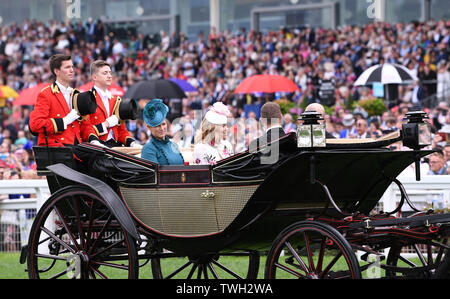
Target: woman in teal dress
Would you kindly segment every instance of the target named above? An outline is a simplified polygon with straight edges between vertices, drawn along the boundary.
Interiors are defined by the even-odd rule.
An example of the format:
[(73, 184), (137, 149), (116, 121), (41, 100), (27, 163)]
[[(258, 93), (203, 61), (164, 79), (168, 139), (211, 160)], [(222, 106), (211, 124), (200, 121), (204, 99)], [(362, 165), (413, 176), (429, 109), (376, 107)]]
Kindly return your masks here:
[(143, 116), (144, 120), (151, 131), (151, 139), (146, 143), (142, 149), (141, 157), (161, 165), (184, 165), (184, 159), (176, 143), (172, 142), (167, 135), (167, 125), (166, 118), (169, 108), (159, 99), (154, 99), (145, 105)]

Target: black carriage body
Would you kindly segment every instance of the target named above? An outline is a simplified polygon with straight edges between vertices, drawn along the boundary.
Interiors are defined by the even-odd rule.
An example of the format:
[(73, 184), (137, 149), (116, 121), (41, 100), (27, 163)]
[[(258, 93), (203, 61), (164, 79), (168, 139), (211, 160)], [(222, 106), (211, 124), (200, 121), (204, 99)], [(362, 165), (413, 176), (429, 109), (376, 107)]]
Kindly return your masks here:
[[(261, 164), (261, 152), (251, 153), (245, 152), (224, 160), (213, 166), (160, 166), (149, 161), (115, 151), (86, 144), (72, 148), (78, 164), (72, 174), (64, 174), (67, 180), (75, 179), (77, 172), (99, 180), (115, 191), (122, 202), (114, 208), (131, 215), (140, 233), (147, 235), (161, 246), (183, 256), (237, 250), (267, 250), (277, 234), (290, 224), (326, 213), (331, 217), (339, 214), (331, 204), (329, 196), (332, 193), (332, 200), (342, 211), (370, 213), (393, 180), (418, 157), (426, 156), (430, 151), (391, 151), (385, 148), (351, 147), (334, 145), (318, 150), (303, 150), (291, 148), (281, 153), (277, 162), (272, 164)], [(37, 166), (42, 165), (47, 156), (41, 155)], [(291, 135), (279, 139), (280, 143), (286, 142)], [(77, 184), (85, 182), (78, 180)]]

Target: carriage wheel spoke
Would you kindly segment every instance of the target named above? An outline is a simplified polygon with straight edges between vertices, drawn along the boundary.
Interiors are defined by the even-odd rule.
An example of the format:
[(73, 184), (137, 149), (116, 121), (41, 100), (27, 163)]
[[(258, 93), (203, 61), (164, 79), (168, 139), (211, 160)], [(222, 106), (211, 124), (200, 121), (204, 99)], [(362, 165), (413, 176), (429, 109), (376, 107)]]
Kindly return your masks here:
[(428, 263), (429, 265), (433, 264), (432, 246), (431, 244), (427, 244), (427, 249), (428, 259)]
[(86, 248), (86, 242), (85, 244), (86, 238), (86, 237), (83, 231), (81, 223), (81, 219), (78, 201), (76, 198), (72, 197), (74, 206), (75, 215), (76, 215), (78, 231), (82, 248)]
[(97, 269), (93, 267), (90, 267), (90, 268), (92, 271), (103, 279), (108, 279), (102, 272)]
[(198, 267), (197, 274), (197, 279), (201, 279), (201, 275), (203, 271), (203, 265), (200, 264)]
[(54, 209), (62, 223), (70, 239), (78, 251), (79, 250), (81, 249), (76, 241), (74, 236), (68, 226), (64, 218), (58, 208), (55, 205)]
[(124, 265), (122, 265), (111, 263), (100, 261), (93, 261), (90, 263), (102, 266), (110, 267), (124, 270), (128, 270), (128, 266)]
[(51, 279), (56, 279), (62, 276), (67, 273), (67, 269), (65, 270), (63, 270), (63, 271), (56, 274), (48, 278)]
[(197, 264), (193, 264), (193, 266), (190, 271), (188, 275), (187, 279), (191, 279), (192, 277), (192, 276), (197, 268)]
[(92, 268), (90, 266), (89, 271), (89, 275), (92, 279), (96, 279), (96, 276)]
[(208, 263), (207, 265), (210, 271), (214, 277), (215, 279), (219, 279), (219, 277), (217, 273), (213, 267), (211, 263)]
[(326, 273), (328, 273), (338, 260), (343, 254), (341, 253), (343, 252), (339, 252), (328, 265), (320, 274), (321, 279), (322, 278), (324, 277)]
[(297, 277), (301, 278), (305, 278), (305, 276), (296, 271), (285, 266), (278, 263), (275, 263), (274, 265), (282, 270), (291, 274)]
[(122, 244), (124, 241), (124, 239), (122, 239), (106, 247), (101, 250), (90, 255), (91, 257), (91, 258), (101, 254), (118, 245)]
[(309, 266), (309, 270), (313, 272), (315, 271), (314, 263), (312, 253), (310, 246), (310, 242), (308, 237), (306, 233), (307, 232), (303, 232), (304, 240), (305, 244), (306, 252), (308, 258)]
[(416, 252), (419, 258), (423, 265), (423, 266), (427, 266), (427, 263), (424, 256), (423, 255), (420, 249), (417, 244), (414, 244), (414, 249)]
[(207, 268), (206, 264), (203, 264), (202, 266), (205, 277), (205, 279), (209, 279), (208, 276)]
[(399, 260), (400, 260), (412, 267), (417, 267), (417, 265), (408, 259), (400, 255), (399, 254), (399, 258), (398, 256)]
[(53, 239), (65, 248), (72, 253), (75, 253), (75, 250), (69, 246), (69, 245), (54, 234), (51, 231), (44, 227), (41, 227), (42, 232), (43, 231)]
[(100, 232), (92, 245), (89, 249), (88, 254), (91, 254), (93, 249), (95, 249), (97, 244), (98, 240), (102, 239), (104, 232), (105, 234), (106, 229), (109, 225), (112, 220), (112, 215), (109, 215), (109, 216), (106, 222), (103, 226)]
[(40, 245), (46, 242), (51, 239), (53, 238), (49, 236), (50, 237), (47, 237), (43, 239), (38, 242), (38, 245)]
[(322, 240), (319, 253), (317, 264), (316, 270), (319, 274), (322, 270), (322, 267), (324, 258), (325, 248), (325, 239), (322, 235)]
[(301, 258), (300, 257), (296, 251), (289, 242), (286, 241), (285, 244), (288, 248), (291, 253), (295, 258), (301, 267), (302, 269), (305, 273), (309, 273), (310, 272), (308, 268)]
[(238, 279), (243, 279), (243, 278), (229, 269), (223, 265), (219, 263), (213, 259), (212, 258), (212, 263), (216, 265), (226, 272), (233, 276), (234, 277)]
[(435, 259), (435, 263), (438, 264), (440, 263), (443, 256), (445, 250), (444, 247), (439, 247), (439, 250), (437, 254)]
[(92, 239), (92, 228), (94, 221), (94, 212), (96, 211), (95, 206), (96, 201), (94, 201), (91, 203), (91, 207), (89, 213), (89, 222), (87, 234), (86, 246), (89, 247), (90, 244)]
[(189, 261), (188, 262), (184, 264), (184, 265), (180, 267), (176, 270), (167, 276), (165, 279), (169, 279), (171, 278), (183, 270), (187, 267), (193, 262)]

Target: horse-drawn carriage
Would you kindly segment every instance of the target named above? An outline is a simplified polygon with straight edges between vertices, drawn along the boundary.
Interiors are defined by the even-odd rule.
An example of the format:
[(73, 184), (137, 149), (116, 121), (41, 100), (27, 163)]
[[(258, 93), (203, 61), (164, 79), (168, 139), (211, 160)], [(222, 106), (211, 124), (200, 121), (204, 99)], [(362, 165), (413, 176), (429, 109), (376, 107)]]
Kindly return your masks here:
[[(213, 165), (161, 166), (144, 159), (112, 149), (83, 144), (70, 148), (35, 147), (35, 154), (40, 174), (47, 176), (52, 194), (39, 210), (30, 233), (29, 242), (23, 251), (21, 262), (27, 261), (29, 278), (54, 278), (70, 276), (85, 278), (137, 278), (150, 269), (153, 278), (257, 278), (261, 258), (266, 257), (264, 278), (363, 278), (376, 266), (380, 276), (390, 278), (449, 278), (450, 254), (448, 242), (450, 214), (435, 214), (431, 211), (419, 211), (407, 217), (396, 217), (405, 202), (414, 208), (397, 176), (406, 168), (432, 152), (421, 149), (425, 144), (423, 137), (429, 135), (429, 128), (422, 120), (423, 114), (412, 113), (400, 133), (392, 138), (347, 143), (340, 140), (325, 140), (314, 113), (310, 113), (297, 133), (284, 136), (257, 150), (240, 153)], [(401, 201), (395, 211), (373, 211), (391, 183), (396, 183), (401, 189)], [(263, 163), (268, 147), (279, 150), (275, 163)], [(400, 140), (413, 150), (392, 152), (387, 146)], [(402, 253), (405, 247), (415, 248), (416, 258), (405, 258)], [(356, 255), (357, 250), (362, 255), (359, 261)]]

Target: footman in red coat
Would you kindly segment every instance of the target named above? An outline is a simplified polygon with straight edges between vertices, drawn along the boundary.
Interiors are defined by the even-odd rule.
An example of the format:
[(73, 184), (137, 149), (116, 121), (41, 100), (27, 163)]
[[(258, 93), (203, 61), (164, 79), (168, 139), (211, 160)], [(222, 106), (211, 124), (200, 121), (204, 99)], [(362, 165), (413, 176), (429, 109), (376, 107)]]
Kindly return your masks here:
[[(38, 95), (34, 109), (30, 114), (30, 129), (33, 133), (38, 135), (38, 146), (45, 146), (48, 142), (48, 146), (53, 147), (60, 147), (66, 145), (75, 145), (85, 141), (99, 140), (94, 130), (90, 128), (85, 120), (74, 107), (72, 100), (75, 91), (69, 86), (69, 82), (73, 79), (74, 73), (74, 67), (70, 56), (66, 55), (58, 54), (50, 57), (50, 69), (57, 79), (52, 84), (42, 90)], [(86, 133), (84, 139), (81, 135), (82, 130)], [(47, 142), (45, 139), (47, 134)]]
[(133, 137), (131, 133), (127, 130), (125, 120), (135, 118), (135, 115), (127, 115), (123, 109), (126, 106), (131, 106), (131, 102), (123, 100), (120, 97), (111, 95), (108, 89), (112, 82), (111, 66), (106, 61), (100, 60), (96, 60), (91, 65), (91, 75), (94, 85), (91, 91), (96, 97), (97, 105), (97, 109), (95, 113), (89, 115), (87, 118), (91, 126), (90, 128), (86, 127), (82, 131), (82, 138), (88, 138), (93, 128), (103, 144), (109, 147), (123, 146), (140, 148), (142, 147)]

